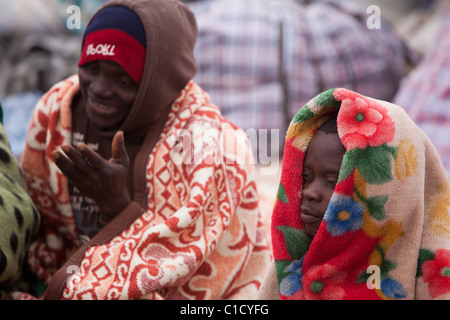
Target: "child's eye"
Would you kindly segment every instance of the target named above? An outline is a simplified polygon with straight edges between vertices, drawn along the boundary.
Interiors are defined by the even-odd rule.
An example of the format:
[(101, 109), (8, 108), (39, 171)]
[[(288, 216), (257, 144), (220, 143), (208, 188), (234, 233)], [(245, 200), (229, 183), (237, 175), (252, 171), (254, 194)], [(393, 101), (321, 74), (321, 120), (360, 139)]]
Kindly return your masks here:
[(313, 177), (311, 173), (309, 172), (303, 172), (302, 175), (304, 181), (311, 181)]
[(334, 188), (336, 186), (338, 179), (336, 178), (328, 178), (326, 181), (326, 183), (330, 186)]

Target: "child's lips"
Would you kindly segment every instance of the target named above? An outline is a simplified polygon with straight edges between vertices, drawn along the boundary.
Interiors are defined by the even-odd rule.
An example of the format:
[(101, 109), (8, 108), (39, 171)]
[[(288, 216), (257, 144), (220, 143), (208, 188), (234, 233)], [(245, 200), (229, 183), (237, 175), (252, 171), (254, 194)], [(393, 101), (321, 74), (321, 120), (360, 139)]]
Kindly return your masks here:
[(307, 208), (302, 207), (301, 210), (301, 219), (304, 223), (308, 223), (308, 224), (320, 222), (323, 218), (323, 216), (319, 214), (318, 214), (311, 210)]

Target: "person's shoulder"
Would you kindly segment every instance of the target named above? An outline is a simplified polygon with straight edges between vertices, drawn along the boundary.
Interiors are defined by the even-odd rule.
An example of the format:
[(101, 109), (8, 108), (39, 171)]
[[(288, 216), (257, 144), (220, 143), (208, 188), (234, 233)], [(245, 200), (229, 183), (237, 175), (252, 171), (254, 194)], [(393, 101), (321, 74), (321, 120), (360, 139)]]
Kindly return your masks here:
[(74, 92), (78, 91), (79, 87), (79, 81), (78, 76), (79, 75), (75, 74), (64, 79), (56, 83), (45, 93), (43, 95), (38, 103), (46, 105), (51, 104), (54, 102), (62, 100), (63, 98), (69, 91)]

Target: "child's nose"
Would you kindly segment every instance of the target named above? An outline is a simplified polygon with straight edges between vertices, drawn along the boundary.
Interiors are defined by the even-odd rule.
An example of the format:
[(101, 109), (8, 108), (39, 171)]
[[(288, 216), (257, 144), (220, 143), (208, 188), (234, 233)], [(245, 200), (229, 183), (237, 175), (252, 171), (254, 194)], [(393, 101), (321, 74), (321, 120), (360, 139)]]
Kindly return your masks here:
[(321, 186), (318, 180), (319, 179), (314, 179), (313, 181), (304, 186), (302, 191), (303, 199), (305, 199), (309, 201), (314, 201), (319, 202), (322, 200), (323, 194), (322, 196)]

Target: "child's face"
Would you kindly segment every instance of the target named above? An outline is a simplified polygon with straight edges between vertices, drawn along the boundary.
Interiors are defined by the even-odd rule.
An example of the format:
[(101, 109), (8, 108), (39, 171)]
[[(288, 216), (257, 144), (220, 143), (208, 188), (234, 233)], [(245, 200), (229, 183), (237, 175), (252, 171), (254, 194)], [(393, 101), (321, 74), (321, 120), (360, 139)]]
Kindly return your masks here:
[(301, 210), (301, 218), (305, 225), (305, 231), (312, 237), (316, 234), (327, 208), (337, 182), (340, 168), (345, 149), (341, 143), (337, 134), (329, 133), (318, 131), (311, 140), (305, 156), (303, 172), (303, 184)]

